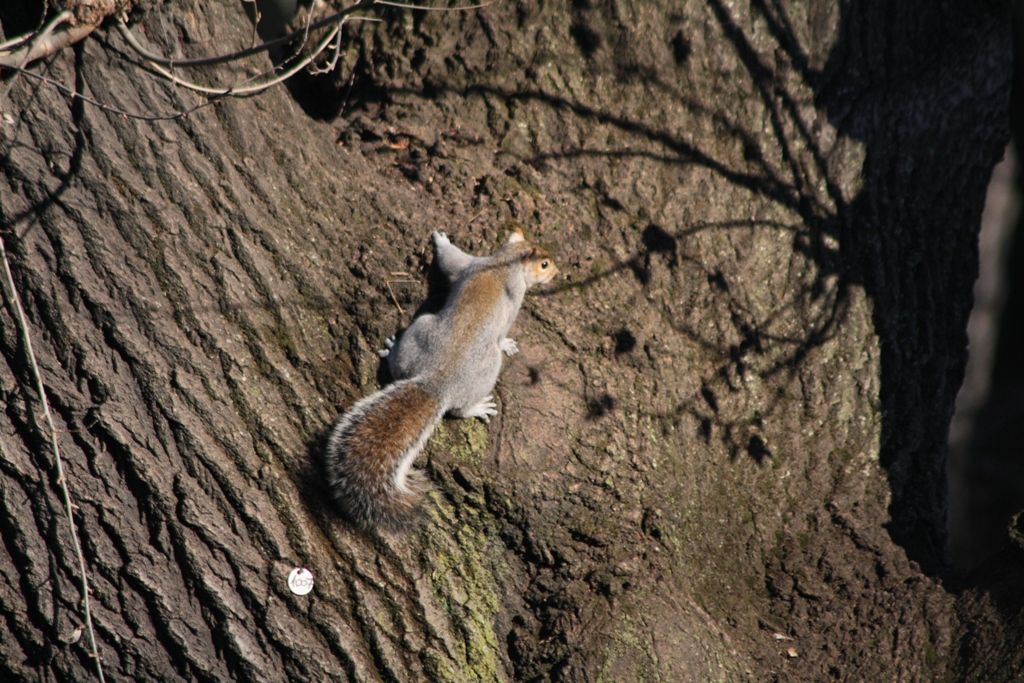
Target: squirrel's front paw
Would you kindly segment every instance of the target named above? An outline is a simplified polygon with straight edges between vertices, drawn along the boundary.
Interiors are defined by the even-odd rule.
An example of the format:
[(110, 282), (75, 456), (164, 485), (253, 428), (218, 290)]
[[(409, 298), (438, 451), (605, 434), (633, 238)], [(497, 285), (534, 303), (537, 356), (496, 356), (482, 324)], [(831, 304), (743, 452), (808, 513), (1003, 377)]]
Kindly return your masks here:
[(450, 244), (450, 240), (445, 232), (441, 231), (434, 231), (432, 234), (432, 239), (434, 243), (436, 248), (439, 248), (446, 245)]
[(501, 350), (508, 356), (512, 356), (518, 353), (519, 351), (517, 343), (511, 338), (506, 337), (502, 339), (499, 345)]

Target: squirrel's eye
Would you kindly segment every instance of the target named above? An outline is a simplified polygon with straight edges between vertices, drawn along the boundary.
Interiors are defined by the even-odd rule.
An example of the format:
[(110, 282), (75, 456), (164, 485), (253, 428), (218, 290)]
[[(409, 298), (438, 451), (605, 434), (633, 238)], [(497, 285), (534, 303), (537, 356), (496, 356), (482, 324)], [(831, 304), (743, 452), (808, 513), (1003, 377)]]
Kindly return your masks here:
[(541, 265), (541, 269), (547, 269), (549, 265), (549, 261), (547, 260), (543, 260), (540, 265)]

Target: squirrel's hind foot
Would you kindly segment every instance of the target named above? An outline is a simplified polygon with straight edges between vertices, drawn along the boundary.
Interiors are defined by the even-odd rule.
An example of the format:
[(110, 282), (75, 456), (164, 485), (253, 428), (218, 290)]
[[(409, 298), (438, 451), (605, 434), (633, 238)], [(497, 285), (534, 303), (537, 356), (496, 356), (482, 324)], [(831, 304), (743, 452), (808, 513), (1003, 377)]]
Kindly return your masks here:
[(382, 358), (387, 358), (390, 354), (393, 349), (395, 341), (395, 336), (393, 335), (388, 338), (384, 340), (384, 344), (385, 348), (379, 349), (376, 354)]
[(464, 418), (470, 418), (477, 417), (488, 424), (491, 417), (497, 414), (497, 405), (493, 395), (488, 395), (470, 408), (464, 410), (456, 411), (458, 416)]
[(512, 338), (506, 337), (501, 340), (499, 345), (500, 349), (508, 356), (512, 356), (518, 353), (519, 349), (517, 343)]

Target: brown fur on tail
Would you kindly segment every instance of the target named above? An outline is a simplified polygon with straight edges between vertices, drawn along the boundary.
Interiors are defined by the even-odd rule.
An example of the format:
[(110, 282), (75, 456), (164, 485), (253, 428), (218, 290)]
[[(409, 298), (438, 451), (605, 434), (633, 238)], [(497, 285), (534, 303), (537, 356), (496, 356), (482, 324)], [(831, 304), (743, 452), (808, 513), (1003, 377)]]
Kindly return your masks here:
[(437, 397), (417, 378), (396, 382), (356, 403), (336, 424), (328, 441), (325, 466), (329, 486), (334, 497), (349, 518), (363, 528), (397, 524), (407, 517), (417, 506), (416, 474), (409, 468), (445, 411)]

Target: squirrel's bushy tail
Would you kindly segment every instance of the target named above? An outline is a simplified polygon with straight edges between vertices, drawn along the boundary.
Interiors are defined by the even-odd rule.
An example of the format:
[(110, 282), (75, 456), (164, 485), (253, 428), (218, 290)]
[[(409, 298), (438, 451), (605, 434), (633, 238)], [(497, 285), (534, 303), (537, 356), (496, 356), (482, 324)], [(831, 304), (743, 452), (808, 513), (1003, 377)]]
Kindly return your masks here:
[(325, 458), (325, 467), (330, 489), (343, 511), (354, 523), (364, 528), (398, 524), (415, 509), (418, 496), (410, 467), (444, 413), (445, 407), (418, 377), (396, 382), (361, 400), (339, 419), (328, 440)]

